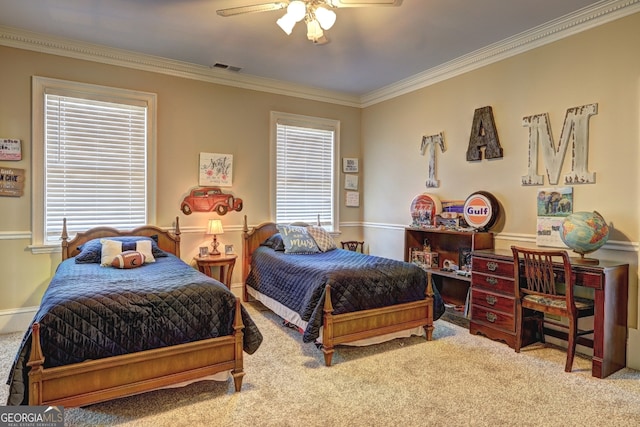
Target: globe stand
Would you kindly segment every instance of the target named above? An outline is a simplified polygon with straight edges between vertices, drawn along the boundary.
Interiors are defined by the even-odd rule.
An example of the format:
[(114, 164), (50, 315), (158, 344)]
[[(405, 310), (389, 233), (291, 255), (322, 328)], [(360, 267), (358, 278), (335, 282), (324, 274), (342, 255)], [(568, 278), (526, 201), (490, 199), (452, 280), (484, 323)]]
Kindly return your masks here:
[(579, 257), (572, 257), (570, 258), (573, 263), (578, 264), (582, 264), (595, 265), (599, 264), (600, 260), (595, 258), (586, 258), (584, 257), (584, 253), (580, 253), (575, 251), (573, 252), (576, 253), (580, 255)]

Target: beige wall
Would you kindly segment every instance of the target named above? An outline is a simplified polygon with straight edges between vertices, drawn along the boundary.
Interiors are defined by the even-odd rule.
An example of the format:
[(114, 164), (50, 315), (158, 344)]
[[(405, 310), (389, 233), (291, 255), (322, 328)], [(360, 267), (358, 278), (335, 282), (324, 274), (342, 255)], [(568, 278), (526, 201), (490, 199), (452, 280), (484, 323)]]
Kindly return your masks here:
[[(187, 216), (179, 211), (180, 202), (189, 189), (198, 185), (198, 160), (200, 152), (228, 153), (234, 155), (233, 186), (228, 189), (245, 202), (242, 212), (231, 212), (221, 217), (226, 232), (220, 238), (221, 244), (234, 244), (236, 253), (241, 253), (241, 228), (243, 215), (247, 215), (250, 225), (270, 220), (269, 199), (269, 130), (270, 110), (336, 119), (341, 122), (341, 157), (360, 157), (361, 109), (213, 84), (204, 82), (12, 48), (0, 47), (0, 62), (5, 65), (0, 82), (0, 137), (21, 139), (23, 143), (23, 160), (19, 162), (0, 162), (4, 165), (26, 169), (26, 186), (24, 196), (18, 198), (0, 197), (0, 211), (3, 219), (0, 223), (0, 293), (0, 331), (16, 309), (37, 306), (60, 259), (60, 253), (33, 255), (29, 249), (31, 224), (31, 76), (35, 75), (94, 84), (126, 88), (156, 93), (158, 97), (157, 142), (157, 225), (170, 228), (178, 215), (183, 233), (182, 258), (189, 262), (199, 246), (210, 242), (210, 237), (204, 234), (205, 221), (214, 214), (197, 213)], [(361, 208), (341, 209), (340, 222), (359, 224), (361, 220)], [(240, 283), (240, 262), (234, 272), (233, 283)], [(351, 232), (347, 226), (344, 235)]]
[[(474, 191), (485, 190), (495, 194), (503, 207), (502, 217), (496, 228), (496, 247), (507, 247), (517, 241), (535, 245), (536, 209), (535, 195), (541, 187), (525, 187), (520, 184), (520, 177), (528, 173), (528, 129), (522, 126), (523, 117), (547, 112), (550, 119), (554, 138), (557, 144), (567, 108), (598, 103), (598, 114), (590, 118), (588, 170), (596, 173), (596, 184), (574, 186), (574, 211), (598, 210), (613, 227), (609, 244), (593, 255), (600, 257), (620, 260), (631, 264), (629, 295), (629, 325), (638, 328), (638, 278), (639, 202), (638, 175), (640, 131), (640, 57), (637, 52), (640, 41), (640, 14), (636, 14), (465, 74), (364, 109), (362, 120), (363, 136), (364, 206), (365, 237), (374, 253), (401, 259), (403, 252), (403, 225), (410, 224), (409, 207), (414, 196), (424, 192), (436, 194), (441, 200), (464, 199)], [(466, 155), (474, 109), (491, 105), (504, 155), (502, 159), (467, 162)], [(419, 152), (422, 136), (444, 132), (446, 151), (437, 153), (437, 177), (440, 181), (440, 188), (426, 189), (427, 161)], [(630, 331), (630, 348), (640, 345), (640, 337), (636, 328)], [(571, 170), (571, 152), (569, 148), (564, 162), (562, 176)], [(540, 157), (538, 173), (544, 174), (543, 161)], [(640, 369), (640, 358), (636, 356), (635, 367)], [(546, 177), (545, 186), (551, 187)]]

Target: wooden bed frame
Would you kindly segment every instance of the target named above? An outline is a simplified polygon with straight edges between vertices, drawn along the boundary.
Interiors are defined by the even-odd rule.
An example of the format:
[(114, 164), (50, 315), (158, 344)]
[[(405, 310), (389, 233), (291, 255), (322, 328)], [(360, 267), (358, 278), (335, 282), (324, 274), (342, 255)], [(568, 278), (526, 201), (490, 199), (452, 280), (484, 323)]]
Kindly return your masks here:
[[(335, 346), (342, 344), (422, 326), (425, 331), (427, 341), (432, 340), (433, 326), (433, 291), (431, 281), (431, 275), (428, 271), (426, 294), (424, 300), (373, 309), (334, 315), (331, 300), (331, 290), (330, 285), (326, 286), (323, 321), (322, 338), (323, 342), (322, 349), (326, 366), (330, 366)], [(246, 279), (250, 271), (253, 252), (269, 237), (278, 232), (275, 224), (271, 222), (262, 223), (249, 232), (247, 224), (247, 218), (245, 215), (243, 226), (244, 243), (243, 248), (243, 301), (248, 301)]]
[[(233, 335), (209, 339), (178, 345), (50, 368), (43, 368), (44, 358), (40, 343), (40, 324), (34, 323), (32, 329), (32, 346), (28, 364), (31, 368), (29, 375), (29, 405), (61, 405), (67, 407), (81, 406), (132, 395), (163, 387), (194, 381), (217, 373), (231, 370), (236, 391), (240, 391), (244, 374), (243, 367), (243, 328), (240, 299), (236, 299)], [(78, 246), (94, 238), (121, 236), (157, 236), (159, 248), (180, 257), (180, 232), (178, 218), (176, 218), (175, 232), (171, 233), (155, 226), (143, 226), (130, 231), (121, 231), (107, 227), (98, 227), (79, 234), (69, 242), (65, 219), (62, 234), (62, 261), (78, 254)]]

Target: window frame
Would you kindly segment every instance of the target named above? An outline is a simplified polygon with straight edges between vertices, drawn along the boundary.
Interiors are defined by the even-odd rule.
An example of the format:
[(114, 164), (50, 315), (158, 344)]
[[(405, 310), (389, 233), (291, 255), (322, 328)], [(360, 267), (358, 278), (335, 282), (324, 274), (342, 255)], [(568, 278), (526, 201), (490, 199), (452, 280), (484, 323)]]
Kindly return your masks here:
[(56, 252), (60, 250), (60, 244), (53, 244), (45, 240), (45, 179), (45, 94), (53, 94), (126, 104), (142, 105), (147, 107), (147, 156), (146, 160), (147, 176), (146, 203), (146, 223), (154, 224), (156, 220), (156, 163), (157, 155), (156, 144), (157, 136), (156, 131), (157, 95), (152, 93), (56, 79), (38, 76), (32, 76), (32, 216), (32, 236), (30, 248), (33, 253), (45, 253)]
[(270, 141), (270, 213), (272, 222), (276, 222), (277, 184), (277, 125), (279, 124), (320, 129), (333, 131), (333, 160), (332, 164), (333, 168), (332, 173), (332, 212), (331, 225), (324, 227), (329, 231), (333, 233), (339, 233), (339, 176), (340, 170), (339, 166), (340, 152), (340, 121), (338, 120), (317, 117), (272, 111), (270, 115), (270, 128), (271, 132)]

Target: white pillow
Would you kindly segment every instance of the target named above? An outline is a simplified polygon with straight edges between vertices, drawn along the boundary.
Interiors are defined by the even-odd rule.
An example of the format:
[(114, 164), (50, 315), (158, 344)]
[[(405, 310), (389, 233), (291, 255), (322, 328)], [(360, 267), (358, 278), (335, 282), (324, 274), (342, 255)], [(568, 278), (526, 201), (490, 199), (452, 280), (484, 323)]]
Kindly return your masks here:
[(114, 258), (122, 252), (122, 242), (106, 239), (101, 239), (100, 241), (102, 245), (101, 252), (101, 266), (110, 266)]
[(152, 240), (140, 240), (136, 242), (136, 251), (144, 255), (145, 259), (144, 263), (151, 263), (156, 262), (152, 252)]

